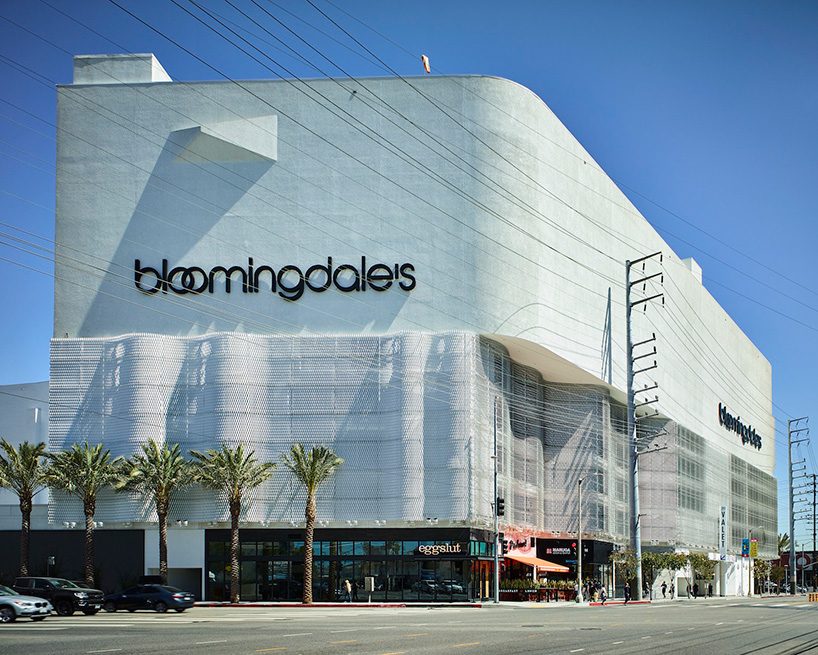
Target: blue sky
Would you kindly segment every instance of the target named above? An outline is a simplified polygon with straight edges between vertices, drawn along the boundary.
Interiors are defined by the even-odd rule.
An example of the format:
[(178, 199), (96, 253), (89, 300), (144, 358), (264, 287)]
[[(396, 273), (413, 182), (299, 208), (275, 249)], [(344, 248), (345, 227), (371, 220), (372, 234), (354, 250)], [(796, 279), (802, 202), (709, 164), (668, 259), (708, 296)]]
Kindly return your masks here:
[[(818, 282), (816, 278), (818, 147), (818, 3), (753, 1), (665, 2), (592, 1), (420, 2), (312, 0), (399, 74), (421, 74), (420, 53), (429, 55), (434, 74), (475, 73), (503, 76), (537, 92), (681, 257), (694, 256), (703, 267), (705, 285), (773, 365), (781, 530), (786, 524), (786, 419), (818, 413), (815, 372), (818, 367)], [(48, 378), (48, 341), (51, 335), (53, 283), (48, 262), (31, 254), (54, 237), (55, 83), (70, 83), (73, 54), (109, 52), (154, 52), (175, 80), (219, 79), (218, 74), (128, 15), (109, 0), (0, 0), (0, 236), (0, 304), (5, 320), (0, 323), (0, 385)], [(115, 1), (235, 79), (272, 77), (272, 73), (211, 33), (169, 0)], [(362, 76), (387, 74), (305, 0), (257, 0), (350, 74)], [(289, 36), (249, 0), (230, 0), (308, 57), (316, 55)], [(224, 0), (208, 0), (207, 7), (252, 31), (260, 32)], [(319, 77), (316, 71), (269, 46), (268, 52), (299, 76)], [(27, 242), (9, 248), (10, 225), (30, 231)], [(814, 447), (802, 448), (810, 473), (818, 470)], [(340, 75), (327, 61), (320, 66)], [(74, 22), (51, 7), (71, 13)], [(197, 13), (187, 0), (178, 3)]]

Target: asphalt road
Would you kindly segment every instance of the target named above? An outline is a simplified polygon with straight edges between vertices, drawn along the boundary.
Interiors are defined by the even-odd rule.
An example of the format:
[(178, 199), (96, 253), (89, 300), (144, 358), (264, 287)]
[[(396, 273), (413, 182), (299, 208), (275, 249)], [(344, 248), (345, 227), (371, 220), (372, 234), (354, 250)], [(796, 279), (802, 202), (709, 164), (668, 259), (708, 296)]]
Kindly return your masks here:
[(818, 652), (818, 603), (808, 604), (804, 597), (765, 599), (725, 599), (660, 602), (652, 605), (591, 607), (570, 604), (533, 606), (507, 604), (477, 608), (462, 607), (352, 608), (195, 608), (182, 614), (129, 613), (99, 614), (95, 616), (51, 617), (37, 624), (22, 620), (0, 627), (0, 652), (4, 655), (72, 655), (150, 653), (194, 653), (198, 655), (222, 655), (226, 654), (339, 655), (449, 655), (541, 653), (570, 655), (579, 653), (634, 654), (658, 653), (791, 655)]

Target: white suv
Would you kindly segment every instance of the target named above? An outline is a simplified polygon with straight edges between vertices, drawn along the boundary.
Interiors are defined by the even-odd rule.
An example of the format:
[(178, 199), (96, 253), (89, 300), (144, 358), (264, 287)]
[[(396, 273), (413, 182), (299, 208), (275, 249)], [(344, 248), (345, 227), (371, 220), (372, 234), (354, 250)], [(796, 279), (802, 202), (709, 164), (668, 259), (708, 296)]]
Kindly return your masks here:
[(29, 617), (34, 621), (42, 621), (50, 614), (53, 608), (48, 600), (38, 597), (22, 595), (15, 591), (7, 587), (0, 585), (0, 623), (7, 623), (12, 622), (21, 617)]

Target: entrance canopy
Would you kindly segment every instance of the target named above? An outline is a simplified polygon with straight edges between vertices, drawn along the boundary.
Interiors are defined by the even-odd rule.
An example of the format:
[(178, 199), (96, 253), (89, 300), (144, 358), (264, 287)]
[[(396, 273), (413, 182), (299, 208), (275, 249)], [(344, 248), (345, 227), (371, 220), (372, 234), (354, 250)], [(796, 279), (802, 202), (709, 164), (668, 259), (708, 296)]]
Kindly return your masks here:
[(535, 566), (540, 571), (560, 573), (566, 573), (570, 571), (569, 567), (564, 566), (532, 556), (516, 554), (507, 554), (505, 557), (522, 563), (531, 566)]

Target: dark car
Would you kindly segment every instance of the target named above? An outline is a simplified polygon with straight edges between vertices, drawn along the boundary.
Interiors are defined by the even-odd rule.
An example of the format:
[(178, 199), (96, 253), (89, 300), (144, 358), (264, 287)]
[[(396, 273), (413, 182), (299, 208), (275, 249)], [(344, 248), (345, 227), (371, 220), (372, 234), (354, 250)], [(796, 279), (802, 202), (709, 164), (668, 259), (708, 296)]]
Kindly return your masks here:
[(171, 586), (154, 584), (145, 584), (129, 588), (120, 593), (106, 595), (103, 602), (103, 607), (106, 612), (114, 612), (120, 609), (124, 609), (132, 612), (141, 609), (154, 610), (163, 614), (169, 609), (173, 609), (178, 612), (183, 612), (194, 605), (194, 595), (189, 592), (185, 592)]
[(17, 618), (26, 617), (30, 618), (34, 621), (42, 621), (50, 614), (52, 607), (48, 601), (39, 597), (22, 595), (7, 587), (0, 585), (0, 623), (14, 622)]
[(17, 577), (13, 589), (21, 594), (39, 597), (50, 601), (57, 613), (62, 616), (68, 616), (79, 610), (88, 615), (95, 615), (102, 606), (104, 593), (100, 590), (83, 587), (65, 579), (49, 577)]

